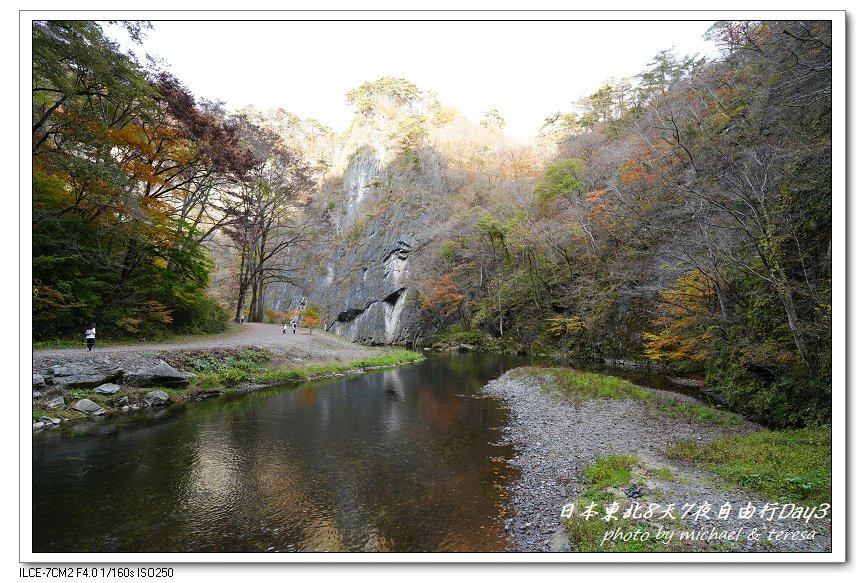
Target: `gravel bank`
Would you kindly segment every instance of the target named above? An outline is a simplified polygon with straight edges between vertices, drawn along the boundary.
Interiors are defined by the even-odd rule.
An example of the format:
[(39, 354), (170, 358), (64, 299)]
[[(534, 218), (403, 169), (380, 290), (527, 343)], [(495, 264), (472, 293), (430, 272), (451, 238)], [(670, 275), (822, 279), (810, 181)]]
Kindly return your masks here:
[[(762, 428), (745, 420), (736, 427), (717, 427), (663, 417), (647, 402), (631, 400), (589, 400), (576, 403), (542, 393), (540, 381), (513, 370), (486, 385), (482, 391), (504, 401), (511, 411), (509, 424), (503, 428), (503, 443), (512, 444), (517, 454), (509, 463), (521, 470), (521, 476), (510, 488), (512, 512), (505, 524), (512, 537), (515, 550), (533, 552), (570, 550), (564, 530), (561, 512), (564, 505), (576, 502), (580, 492), (578, 477), (584, 468), (601, 457), (612, 454), (637, 454), (641, 461), (636, 474), (645, 480), (640, 501), (654, 500), (664, 504), (710, 503), (715, 511), (727, 501), (736, 509), (750, 502), (759, 508), (766, 502), (740, 491), (723, 490), (716, 476), (685, 463), (664, 458), (663, 452), (676, 442), (687, 439), (707, 441), (724, 434), (746, 434)], [(831, 523), (829, 519), (813, 520), (809, 524), (794, 520), (764, 522), (758, 518), (740, 519), (734, 510), (727, 521), (701, 519), (699, 523), (687, 525), (698, 529), (715, 527), (719, 530), (756, 529), (765, 534), (773, 528), (788, 530), (817, 530), (814, 541), (739, 542), (733, 544), (733, 550), (767, 552), (827, 552), (831, 550)], [(658, 395), (691, 404), (700, 403), (684, 395), (646, 389)], [(669, 467), (676, 479), (663, 480), (644, 468), (656, 468)]]

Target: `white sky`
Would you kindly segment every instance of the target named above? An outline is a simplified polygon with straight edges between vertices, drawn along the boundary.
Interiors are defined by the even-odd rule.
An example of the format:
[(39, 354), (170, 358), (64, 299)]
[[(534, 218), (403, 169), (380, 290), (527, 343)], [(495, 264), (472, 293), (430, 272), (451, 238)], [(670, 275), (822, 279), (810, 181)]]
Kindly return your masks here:
[(634, 76), (660, 51), (674, 46), (678, 54), (713, 54), (713, 46), (700, 38), (713, 21), (645, 22), (311, 22), (268, 21), (262, 22), (154, 21), (143, 46), (134, 49), (166, 60), (168, 69), (189, 87), (196, 96), (225, 101), (230, 110), (250, 103), (262, 110), (280, 107), (304, 117), (313, 117), (339, 131), (347, 127), (352, 111), (345, 101), (345, 93), (365, 82), (391, 75), (411, 80), (422, 90), (437, 92), (442, 102), (456, 108), (473, 121), (479, 121), (484, 111), (496, 107), (506, 120), (505, 132), (524, 139), (537, 133), (545, 118), (557, 111), (568, 111), (573, 101), (597, 88), (606, 78)]

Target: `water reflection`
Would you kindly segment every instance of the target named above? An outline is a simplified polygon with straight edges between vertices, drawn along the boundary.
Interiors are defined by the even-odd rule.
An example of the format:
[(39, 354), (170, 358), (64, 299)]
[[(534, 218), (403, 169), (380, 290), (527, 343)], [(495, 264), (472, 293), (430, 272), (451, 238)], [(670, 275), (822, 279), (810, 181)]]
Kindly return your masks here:
[(497, 401), (476, 395), (480, 387), (520, 361), (499, 355), (441, 355), (416, 365), (286, 389), (266, 391), (166, 410), (158, 421), (141, 414), (132, 419), (108, 420), (69, 431), (34, 434), (34, 551), (242, 552), (247, 551), (505, 551), (507, 543), (500, 521), (504, 511), (502, 492), (513, 473), (504, 463), (511, 451), (493, 446), (506, 414)]

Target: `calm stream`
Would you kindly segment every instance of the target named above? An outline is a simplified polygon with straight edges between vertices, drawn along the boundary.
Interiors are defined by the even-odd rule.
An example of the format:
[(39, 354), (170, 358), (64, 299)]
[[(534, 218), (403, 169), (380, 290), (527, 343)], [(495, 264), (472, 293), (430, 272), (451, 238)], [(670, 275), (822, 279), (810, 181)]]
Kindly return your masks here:
[(490, 445), (498, 440), (508, 412), (496, 400), (477, 394), (487, 381), (524, 362), (515, 357), (478, 354), (434, 356), (421, 363), (382, 371), (132, 414), (121, 418), (97, 420), (33, 435), (33, 552), (227, 552), (302, 551), (508, 551), (502, 520), (506, 510), (505, 486), (516, 476), (504, 461), (512, 454), (510, 448)]

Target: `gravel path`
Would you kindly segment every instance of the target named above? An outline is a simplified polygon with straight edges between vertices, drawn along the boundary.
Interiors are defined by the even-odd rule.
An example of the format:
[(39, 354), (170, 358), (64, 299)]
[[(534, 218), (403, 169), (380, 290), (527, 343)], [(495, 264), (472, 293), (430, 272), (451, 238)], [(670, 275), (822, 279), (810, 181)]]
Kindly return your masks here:
[[(686, 439), (707, 441), (724, 434), (745, 434), (762, 428), (744, 420), (740, 426), (721, 428), (663, 417), (645, 401), (625, 400), (588, 400), (576, 403), (542, 393), (537, 379), (513, 370), (484, 386), (484, 392), (503, 400), (511, 410), (509, 425), (503, 428), (504, 443), (513, 444), (517, 454), (509, 463), (521, 469), (521, 477), (511, 488), (512, 516), (505, 522), (517, 551), (570, 551), (560, 512), (564, 505), (576, 502), (580, 491), (578, 477), (584, 468), (601, 457), (612, 454), (636, 454), (641, 459), (635, 475), (645, 480), (639, 501), (655, 500), (663, 505), (710, 502), (715, 516), (722, 504), (729, 501), (734, 510), (727, 521), (701, 519), (697, 524), (684, 519), (681, 525), (699, 529), (715, 527), (719, 530), (756, 529), (764, 535), (772, 528), (787, 530), (818, 530), (814, 541), (738, 542), (733, 548), (740, 551), (805, 552), (827, 552), (831, 550), (831, 520), (765, 522), (759, 519), (739, 519), (737, 509), (749, 502), (760, 508), (765, 502), (743, 492), (721, 490), (718, 477), (683, 462), (666, 459), (661, 453), (677, 442)], [(646, 468), (670, 467), (676, 480), (663, 480)], [(694, 405), (698, 402), (684, 395), (646, 389), (666, 398), (675, 398)]]
[(266, 349), (278, 359), (299, 363), (324, 362), (350, 362), (382, 354), (380, 349), (355, 344), (332, 334), (317, 330), (310, 335), (308, 330), (298, 330), (297, 334), (292, 334), (289, 326), (288, 334), (282, 335), (282, 326), (277, 324), (246, 323), (242, 325), (232, 324), (241, 328), (237, 334), (212, 336), (183, 342), (143, 344), (109, 347), (101, 347), (98, 342), (92, 353), (87, 351), (82, 340), (82, 349), (54, 349), (33, 351), (33, 361), (34, 371), (43, 370), (55, 364), (67, 364), (78, 363), (97, 364), (110, 363), (117, 366), (133, 367), (154, 363), (168, 354), (185, 351), (224, 349), (234, 350), (252, 347)]

